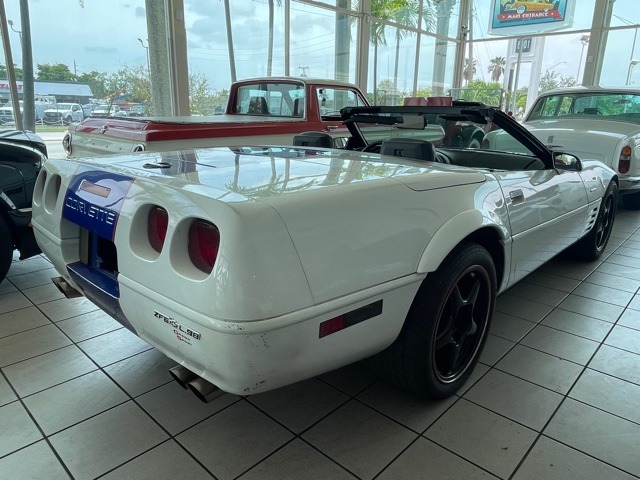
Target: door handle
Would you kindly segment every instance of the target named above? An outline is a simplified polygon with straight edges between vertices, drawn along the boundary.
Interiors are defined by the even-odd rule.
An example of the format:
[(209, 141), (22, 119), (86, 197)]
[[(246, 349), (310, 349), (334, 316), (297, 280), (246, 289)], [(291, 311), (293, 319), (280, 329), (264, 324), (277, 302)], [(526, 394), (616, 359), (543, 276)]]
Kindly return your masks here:
[(522, 189), (518, 189), (513, 191), (509, 192), (509, 196), (511, 200), (512, 204), (516, 204), (523, 203), (525, 199), (524, 200), (524, 195)]

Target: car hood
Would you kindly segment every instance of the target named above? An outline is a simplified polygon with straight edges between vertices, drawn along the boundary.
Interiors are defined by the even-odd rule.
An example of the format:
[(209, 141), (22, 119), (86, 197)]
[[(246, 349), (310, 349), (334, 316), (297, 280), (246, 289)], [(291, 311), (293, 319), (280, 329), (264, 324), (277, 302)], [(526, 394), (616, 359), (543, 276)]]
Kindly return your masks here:
[(567, 118), (554, 120), (537, 120), (524, 123), (524, 126), (540, 140), (553, 150), (572, 153), (583, 159), (598, 160), (610, 165), (618, 144), (629, 136), (640, 133), (640, 125), (623, 122), (603, 120)]
[(173, 187), (193, 191), (226, 202), (260, 200), (311, 191), (325, 191), (330, 194), (328, 189), (366, 184), (392, 182), (398, 182), (413, 190), (420, 191), (458, 186), (487, 181), (483, 173), (473, 169), (385, 156), (355, 154), (351, 152), (335, 150), (324, 151), (291, 147), (264, 147), (238, 148), (234, 147), (151, 153), (91, 158), (72, 161), (85, 165), (80, 170), (93, 169), (108, 170), (144, 180), (163, 183)]

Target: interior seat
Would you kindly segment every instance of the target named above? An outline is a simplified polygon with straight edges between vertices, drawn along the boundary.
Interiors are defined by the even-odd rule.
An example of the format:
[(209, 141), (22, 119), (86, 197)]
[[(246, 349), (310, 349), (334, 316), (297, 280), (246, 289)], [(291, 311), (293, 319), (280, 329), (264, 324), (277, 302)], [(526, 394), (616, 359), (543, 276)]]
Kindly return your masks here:
[(401, 138), (397, 137), (384, 140), (381, 145), (380, 152), (383, 155), (388, 155), (442, 163), (449, 163), (447, 158), (438, 154), (436, 149), (432, 142), (424, 140), (408, 138)]

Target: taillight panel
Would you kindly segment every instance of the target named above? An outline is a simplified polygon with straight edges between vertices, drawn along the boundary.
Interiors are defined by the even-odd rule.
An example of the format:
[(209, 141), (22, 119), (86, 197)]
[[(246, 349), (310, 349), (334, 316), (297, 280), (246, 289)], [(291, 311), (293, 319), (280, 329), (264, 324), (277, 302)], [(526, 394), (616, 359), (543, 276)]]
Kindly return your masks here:
[(199, 270), (207, 274), (211, 273), (217, 257), (220, 243), (220, 234), (218, 228), (213, 224), (204, 220), (196, 219), (191, 224), (189, 228), (188, 243), (188, 249), (189, 257), (193, 265)]
[(629, 173), (630, 169), (633, 152), (631, 147), (628, 145), (622, 148), (618, 163), (618, 172), (621, 174), (625, 174)]
[(157, 206), (150, 208), (148, 217), (147, 230), (149, 243), (154, 250), (159, 253), (161, 252), (165, 241), (168, 228), (168, 219), (169, 221), (168, 213), (164, 208)]

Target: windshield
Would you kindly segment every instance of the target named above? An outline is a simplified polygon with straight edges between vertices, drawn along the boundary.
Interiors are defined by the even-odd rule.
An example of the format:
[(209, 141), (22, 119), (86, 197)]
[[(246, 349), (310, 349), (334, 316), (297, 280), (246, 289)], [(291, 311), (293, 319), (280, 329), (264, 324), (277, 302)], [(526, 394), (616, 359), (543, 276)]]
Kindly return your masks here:
[(554, 118), (557, 117), (592, 118), (596, 116), (600, 119), (619, 121), (640, 124), (640, 94), (626, 93), (560, 93), (556, 95), (545, 96), (537, 100), (526, 121)]

